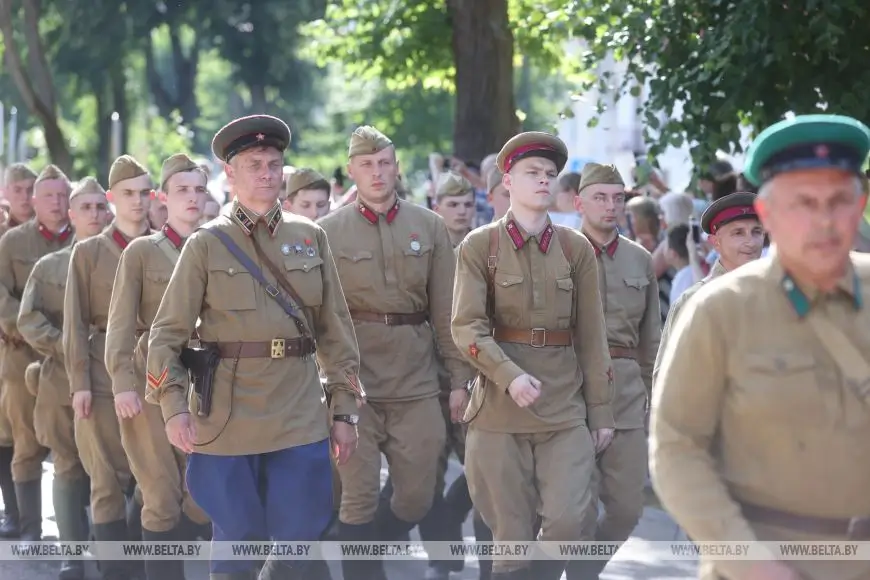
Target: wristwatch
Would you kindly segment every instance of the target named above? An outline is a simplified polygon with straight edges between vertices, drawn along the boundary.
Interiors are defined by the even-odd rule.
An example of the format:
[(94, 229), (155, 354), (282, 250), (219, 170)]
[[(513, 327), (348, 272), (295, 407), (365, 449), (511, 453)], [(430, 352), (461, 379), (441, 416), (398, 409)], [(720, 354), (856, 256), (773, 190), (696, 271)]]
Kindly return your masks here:
[(359, 420), (359, 415), (355, 414), (338, 414), (333, 416), (333, 422), (344, 422), (354, 426), (358, 424)]

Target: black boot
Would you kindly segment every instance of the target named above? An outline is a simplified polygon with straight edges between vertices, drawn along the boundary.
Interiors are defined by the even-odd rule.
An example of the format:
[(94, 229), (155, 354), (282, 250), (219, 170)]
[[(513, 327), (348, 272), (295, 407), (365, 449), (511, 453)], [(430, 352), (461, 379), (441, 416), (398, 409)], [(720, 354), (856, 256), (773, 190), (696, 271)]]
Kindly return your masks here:
[[(146, 559), (144, 563), (145, 577), (148, 580), (185, 580), (183, 560)], [(179, 540), (178, 527), (165, 532), (155, 532), (142, 528), (141, 531), (142, 540), (152, 542), (170, 542)]]
[(295, 562), (269, 558), (266, 562), (259, 574), (258, 580), (332, 580), (330, 571), (325, 561), (321, 560), (299, 561)]
[(399, 519), (393, 511), (388, 502), (380, 502), (375, 517), (375, 540), (380, 541), (391, 542), (404, 541), (403, 538), (407, 538), (409, 533), (417, 524), (417, 522), (410, 522)]
[[(55, 476), (52, 487), (56, 521), (61, 542), (88, 542), (87, 516), (81, 501), (83, 491), (88, 485), (88, 481), (83, 478), (67, 480)], [(84, 580), (84, 563), (80, 560), (67, 560), (62, 563), (58, 578), (62, 580)]]
[[(379, 509), (388, 509), (391, 503), (391, 499), (393, 495), (393, 487), (391, 478), (388, 477), (379, 495)], [(393, 539), (393, 541), (402, 542), (406, 542), (410, 541), (409, 531), (414, 527), (408, 529), (408, 531)], [(377, 539), (383, 539), (382, 537)]]
[[(386, 576), (381, 559), (366, 560), (343, 559), (341, 563), (343, 576), (347, 580), (386, 580)], [(370, 542), (376, 540), (374, 533), (374, 522), (356, 525), (339, 522), (339, 539), (343, 542)]]
[(607, 564), (607, 560), (571, 560), (566, 567), (566, 574), (567, 580), (597, 580)]
[[(450, 515), (447, 510), (443, 497), (436, 495), (433, 500), (433, 504), (427, 514), (419, 524), (420, 537), (429, 551), (431, 545), (426, 543), (449, 541), (448, 531)], [(451, 571), (462, 571), (462, 561), (456, 560), (436, 560), (430, 553), (429, 567), (425, 575), (425, 580), (447, 580)]]
[(133, 497), (131, 496), (126, 499), (126, 521), (128, 537), (129, 541), (142, 541), (141, 529), (142, 531), (141, 519), (142, 505)]
[(0, 521), (0, 538), (5, 539), (11, 539), (18, 538), (19, 534), (19, 513), (15, 487), (12, 477), (11, 466), (13, 454), (13, 447), (0, 447), (0, 493), (2, 495), (5, 511), (4, 517)]
[(531, 577), (537, 580), (560, 580), (566, 567), (566, 561), (547, 559), (534, 560), (531, 566)]
[[(96, 555), (99, 561), (98, 563), (102, 580), (129, 580), (135, 576), (131, 571), (133, 562), (113, 560), (109, 560), (105, 559), (105, 555), (101, 555), (98, 548)], [(127, 541), (127, 525), (125, 520), (118, 520), (118, 521), (102, 524), (95, 524), (92, 526), (93, 534), (97, 542), (118, 542)]]
[[(482, 519), (481, 515), (475, 510), (473, 518), (473, 526), (475, 534), (475, 540), (482, 543), (487, 542), (493, 542), (493, 537), (492, 532)], [(492, 565), (493, 563), (491, 559), (479, 559), (479, 580), (490, 580), (492, 577)]]
[(42, 540), (42, 522), (41, 479), (26, 482), (14, 483), (18, 502), (20, 535), (21, 540), (27, 542), (36, 542)]

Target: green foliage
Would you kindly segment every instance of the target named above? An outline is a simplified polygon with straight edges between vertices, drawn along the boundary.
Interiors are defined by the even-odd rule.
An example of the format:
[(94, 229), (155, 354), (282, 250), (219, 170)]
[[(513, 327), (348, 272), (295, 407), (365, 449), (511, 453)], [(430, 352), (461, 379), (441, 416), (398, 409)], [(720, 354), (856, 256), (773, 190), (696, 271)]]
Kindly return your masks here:
[[(669, 144), (678, 146), (688, 139), (696, 161), (703, 163), (711, 159), (717, 149), (728, 151), (739, 143), (741, 125), (760, 129), (782, 118), (785, 113), (829, 112), (847, 114), (866, 121), (870, 120), (870, 102), (866, 97), (870, 84), (870, 70), (866, 65), (870, 51), (866, 30), (870, 21), (870, 5), (861, 0), (823, 2), (813, 0), (686, 0), (679, 2), (661, 0), (614, 0), (590, 2), (575, 8), (576, 34), (587, 40), (589, 49), (584, 58), (589, 65), (602, 61), (609, 53), (628, 62), (628, 74), (622, 79), (608, 78), (588, 79), (584, 91), (599, 83), (610, 90), (630, 89), (636, 92), (647, 82), (650, 94), (642, 106), (653, 156)], [(681, 104), (682, 118), (672, 116)]]

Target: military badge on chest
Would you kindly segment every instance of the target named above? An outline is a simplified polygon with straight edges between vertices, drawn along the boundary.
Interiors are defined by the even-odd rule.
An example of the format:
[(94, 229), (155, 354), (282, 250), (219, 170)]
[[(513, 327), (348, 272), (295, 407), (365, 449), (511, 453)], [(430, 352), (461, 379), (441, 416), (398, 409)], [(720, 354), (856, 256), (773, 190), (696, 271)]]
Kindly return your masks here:
[(312, 240), (306, 239), (304, 241), (304, 245), (299, 243), (291, 244), (286, 243), (281, 246), (281, 253), (286, 256), (293, 254), (298, 256), (305, 255), (312, 257), (316, 256), (316, 251), (312, 245)]
[(422, 248), (421, 244), (419, 240), (419, 235), (413, 232), (410, 236), (410, 242), (409, 246), (411, 250), (417, 254), (419, 254)]

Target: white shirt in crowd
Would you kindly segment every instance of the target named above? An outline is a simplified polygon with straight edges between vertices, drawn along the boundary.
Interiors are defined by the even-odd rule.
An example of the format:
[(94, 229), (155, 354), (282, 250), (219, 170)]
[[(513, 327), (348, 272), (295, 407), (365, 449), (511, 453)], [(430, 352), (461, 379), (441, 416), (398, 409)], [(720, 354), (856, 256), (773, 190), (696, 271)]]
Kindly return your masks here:
[(552, 223), (579, 230), (582, 224), (582, 219), (578, 212), (549, 212)]
[(679, 297), (684, 292), (694, 284), (694, 277), (691, 265), (687, 265), (678, 271), (672, 280), (670, 292), (670, 304), (674, 304)]

